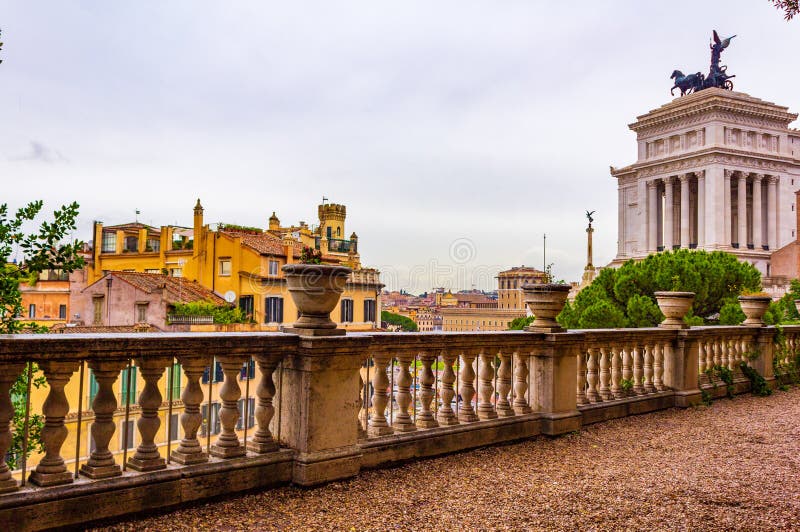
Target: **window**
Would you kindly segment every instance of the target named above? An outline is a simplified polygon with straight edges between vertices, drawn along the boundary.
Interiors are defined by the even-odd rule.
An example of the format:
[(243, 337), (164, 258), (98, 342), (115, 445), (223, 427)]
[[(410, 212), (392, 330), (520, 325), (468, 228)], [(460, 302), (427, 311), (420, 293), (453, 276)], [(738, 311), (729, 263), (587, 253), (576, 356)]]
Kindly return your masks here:
[(170, 274), (170, 276), (177, 277), (182, 277), (182, 269), (180, 268), (173, 268), (169, 270)]
[(251, 360), (243, 365), (240, 371), (240, 380), (244, 380), (248, 378), (253, 380), (255, 377), (255, 360)]
[(247, 319), (252, 319), (254, 311), (254, 299), (252, 295), (248, 295), (239, 297), (239, 308)]
[[(216, 362), (215, 365), (214, 379), (213, 382), (220, 382), (224, 381), (224, 373), (220, 362)], [(209, 366), (204, 367), (204, 371), (201, 382), (206, 385), (209, 381)]]
[(331, 228), (330, 226), (326, 228), (326, 235), (328, 239), (331, 239), (332, 237), (332, 226)]
[(120, 422), (120, 447), (130, 449), (134, 449), (134, 426), (135, 420), (129, 420), (126, 424), (124, 420)]
[[(178, 363), (174, 363), (172, 369), (172, 386), (171, 393), (172, 391), (171, 399), (174, 401), (180, 399), (181, 389), (181, 365)], [(165, 397), (169, 400), (170, 398), (170, 394), (169, 377), (168, 375), (165, 393)]]
[(28, 313), (28, 317), (31, 318), (35, 318), (36, 316), (36, 305), (34, 304), (30, 304), (29, 306)]
[[(130, 370), (127, 368), (121, 371), (121, 389), (120, 402), (121, 406), (128, 404), (135, 404), (137, 400), (136, 396), (137, 380), (137, 370), (136, 366), (131, 366)], [(128, 388), (128, 374), (130, 371), (130, 391)]]
[(101, 253), (116, 253), (116, 233), (112, 232), (104, 232), (102, 238), (102, 242)]
[(168, 430), (169, 430), (169, 441), (175, 441), (179, 439), (179, 414), (172, 414)]
[(277, 276), (278, 274), (279, 261), (275, 260), (269, 260), (268, 265), (268, 274), (271, 276)]
[(124, 251), (127, 252), (138, 252), (138, 236), (126, 236), (124, 242), (125, 242)]
[(236, 429), (241, 431), (244, 427), (244, 419), (247, 418), (247, 428), (253, 428), (255, 417), (254, 413), (255, 407), (255, 398), (248, 398), (246, 406), (248, 412), (245, 412), (245, 399), (239, 399), (238, 402), (239, 417), (237, 421)]
[(264, 304), (265, 308), (264, 313), (264, 323), (283, 323), (283, 297), (266, 297)]
[(101, 296), (93, 298), (93, 324), (98, 325), (102, 324), (102, 319), (104, 302), (104, 298)]
[(160, 252), (160, 240), (158, 239), (150, 238), (146, 240), (146, 244), (145, 251), (148, 252)]
[(65, 304), (61, 304), (60, 306), (59, 304), (59, 319), (63, 319), (61, 320), (67, 319), (67, 307)]
[(211, 403), (211, 417), (209, 421), (208, 411), (209, 405), (207, 404), (202, 405), (203, 422), (201, 426), (201, 435), (204, 436), (208, 435), (208, 431), (210, 426), (210, 434), (217, 434), (221, 431), (219, 415), (220, 405), (219, 403)]
[(345, 323), (353, 321), (353, 299), (341, 299), (341, 317), (340, 322)]
[(92, 370), (89, 370), (89, 389), (88, 406), (92, 406), (93, 401), (97, 394), (99, 389), (99, 385), (94, 374)]
[(373, 299), (368, 299), (364, 301), (364, 322), (374, 322), (376, 318), (376, 301)]
[(150, 269), (146, 269), (145, 268), (144, 273), (155, 274), (161, 274), (162, 272), (162, 270), (157, 268), (153, 269), (152, 268)]
[(136, 319), (136, 323), (147, 323), (147, 315), (148, 303), (136, 303), (135, 305)]
[(219, 276), (231, 276), (231, 258), (220, 258), (219, 261)]

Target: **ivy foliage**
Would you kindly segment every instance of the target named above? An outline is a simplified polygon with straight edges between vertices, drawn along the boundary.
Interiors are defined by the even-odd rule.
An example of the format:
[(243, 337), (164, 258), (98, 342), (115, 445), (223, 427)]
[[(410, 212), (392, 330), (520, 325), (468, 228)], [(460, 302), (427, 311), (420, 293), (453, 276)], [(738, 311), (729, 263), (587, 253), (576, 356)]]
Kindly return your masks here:
[(731, 304), (741, 313), (736, 297), (744, 291), (760, 291), (761, 276), (759, 271), (752, 265), (738, 261), (734, 255), (718, 251), (677, 250), (651, 255), (639, 262), (630, 260), (617, 269), (609, 268), (603, 269), (591, 285), (582, 290), (572, 304), (567, 304), (557, 320), (564, 327), (574, 329), (633, 327), (652, 327), (658, 325), (664, 318), (657, 306), (654, 292), (674, 290), (695, 292), (696, 296), (687, 320), (690, 324), (699, 325), (720, 313), (720, 324), (723, 320), (722, 310), (725, 306), (725, 319), (742, 323), (744, 315), (734, 315)]
[(225, 305), (221, 306), (209, 301), (197, 301), (186, 303), (174, 303), (174, 314), (185, 316), (212, 316), (214, 323), (220, 324), (243, 323), (247, 321), (246, 317), (241, 309)]

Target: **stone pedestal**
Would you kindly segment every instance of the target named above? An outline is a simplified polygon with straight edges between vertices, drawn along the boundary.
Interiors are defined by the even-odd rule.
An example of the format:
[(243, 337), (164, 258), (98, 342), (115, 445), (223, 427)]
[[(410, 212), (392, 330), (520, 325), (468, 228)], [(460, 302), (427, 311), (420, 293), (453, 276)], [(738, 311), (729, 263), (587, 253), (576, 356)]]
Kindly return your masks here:
[(533, 410), (541, 412), (541, 433), (549, 435), (555, 435), (567, 433), (580, 429), (583, 418), (578, 410), (575, 389), (577, 369), (577, 356), (580, 351), (582, 337), (578, 334), (555, 334), (548, 337), (552, 346), (533, 352), (530, 357), (531, 378), (530, 403)]
[(299, 485), (307, 486), (355, 476), (360, 470), (361, 453), (358, 443), (358, 429), (356, 424), (342, 421), (358, 419), (359, 372), (366, 349), (370, 342), (370, 337), (301, 337), (297, 352), (284, 358), (283, 393), (281, 400), (281, 438), (288, 446), (297, 450), (293, 471), (293, 482)]

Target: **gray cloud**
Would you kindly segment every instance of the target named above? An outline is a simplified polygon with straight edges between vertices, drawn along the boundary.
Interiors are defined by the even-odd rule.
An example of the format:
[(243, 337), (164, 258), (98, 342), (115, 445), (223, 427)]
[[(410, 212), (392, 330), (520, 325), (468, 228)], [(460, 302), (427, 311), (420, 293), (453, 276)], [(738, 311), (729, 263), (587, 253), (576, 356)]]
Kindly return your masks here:
[(62, 155), (59, 151), (49, 147), (41, 142), (32, 139), (29, 143), (29, 152), (23, 155), (11, 157), (8, 159), (11, 161), (29, 161), (47, 163), (57, 163), (68, 162), (68, 159)]

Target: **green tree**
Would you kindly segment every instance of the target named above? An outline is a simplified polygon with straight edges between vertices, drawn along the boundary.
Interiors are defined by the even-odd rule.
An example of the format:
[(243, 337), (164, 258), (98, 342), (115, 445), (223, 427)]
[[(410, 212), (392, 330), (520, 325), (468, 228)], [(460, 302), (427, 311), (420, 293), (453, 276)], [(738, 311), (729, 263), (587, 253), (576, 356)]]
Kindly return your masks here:
[[(559, 322), (566, 328), (648, 327), (657, 325), (663, 318), (654, 298), (655, 291), (676, 290), (695, 292), (696, 296), (688, 321), (694, 324), (702, 323), (703, 319), (719, 313), (725, 303), (736, 302), (736, 297), (745, 290), (760, 291), (760, 272), (750, 264), (738, 261), (734, 255), (718, 251), (712, 252), (688, 250), (677, 250), (651, 255), (639, 262), (628, 261), (618, 269), (608, 268), (602, 270), (592, 284), (580, 292), (572, 305), (567, 306), (559, 316)], [(728, 317), (733, 319), (733, 314), (729, 313)]]
[(512, 320), (509, 324), (508, 330), (522, 330), (533, 322), (535, 316), (527, 316), (523, 317), (519, 317)]
[[(14, 215), (10, 216), (7, 204), (0, 205), (0, 255), (3, 261), (0, 270), (0, 334), (11, 334), (26, 332), (44, 332), (47, 328), (25, 323), (17, 318), (22, 315), (22, 299), (19, 287), (20, 282), (26, 282), (44, 270), (53, 269), (71, 272), (83, 266), (83, 258), (78, 254), (84, 244), (78, 240), (68, 241), (68, 235), (77, 228), (75, 221), (78, 214), (78, 203), (72, 203), (54, 211), (52, 221), (42, 220), (37, 232), (27, 234), (22, 228), (28, 223), (35, 223), (43, 207), (43, 201), (35, 201), (17, 210)], [(47, 384), (39, 372), (37, 366), (33, 364), (25, 369), (12, 388), (12, 401), (14, 409), (12, 445), (8, 454), (9, 467), (14, 468), (22, 457), (22, 436), (25, 431), (25, 406), (27, 402), (29, 370), (32, 387), (39, 388)], [(32, 415), (29, 420), (29, 440), (28, 453), (41, 449), (40, 431), (44, 422), (40, 415)], [(7, 262), (16, 246), (25, 258), (19, 264)]]
[(243, 323), (247, 320), (241, 309), (226, 305), (218, 305), (209, 301), (196, 301), (187, 303), (176, 303), (173, 305), (175, 314), (185, 316), (213, 316), (213, 323), (220, 324)]
[(381, 316), (381, 320), (389, 324), (399, 326), (402, 331), (413, 332), (419, 331), (416, 323), (408, 317), (386, 311), (382, 311)]

